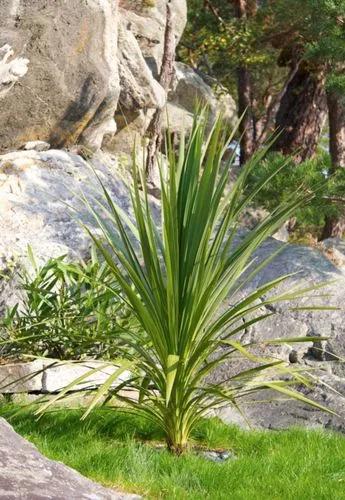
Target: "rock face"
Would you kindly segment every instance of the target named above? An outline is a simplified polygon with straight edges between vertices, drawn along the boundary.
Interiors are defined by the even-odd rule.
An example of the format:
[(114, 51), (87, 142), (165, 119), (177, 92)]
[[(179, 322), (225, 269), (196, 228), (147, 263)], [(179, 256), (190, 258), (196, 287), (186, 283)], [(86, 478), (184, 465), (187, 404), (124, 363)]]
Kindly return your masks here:
[[(334, 265), (320, 251), (298, 245), (288, 245), (283, 249), (284, 244), (270, 237), (256, 253), (256, 265), (281, 248), (281, 253), (248, 284), (241, 290), (241, 295), (247, 295), (262, 285), (284, 275), (296, 273), (279, 286), (274, 295), (291, 291), (297, 288), (306, 288), (314, 284), (332, 282), (323, 289), (316, 291), (314, 295), (324, 295), (318, 298), (303, 298), (296, 301), (282, 303), (262, 309), (262, 313), (277, 312), (273, 316), (250, 327), (242, 336), (242, 340), (258, 342), (274, 338), (288, 338), (301, 336), (328, 337), (327, 341), (296, 344), (292, 346), (285, 344), (273, 347), (263, 346), (260, 352), (264, 356), (276, 356), (301, 368), (308, 369), (313, 376), (319, 379), (315, 387), (302, 391), (310, 398), (338, 413), (339, 417), (325, 413), (299, 403), (284, 400), (278, 393), (264, 393), (255, 395), (254, 400), (281, 399), (265, 406), (261, 403), (254, 404), (250, 398), (242, 402), (243, 408), (252, 424), (272, 428), (280, 428), (292, 425), (324, 425), (345, 431), (345, 327), (344, 303), (345, 299), (345, 270)], [(244, 359), (243, 364), (226, 364), (213, 375), (214, 380), (221, 381), (247, 364)], [(308, 307), (313, 306), (333, 306), (340, 309), (324, 311), (295, 311), (294, 307)], [(227, 408), (219, 414), (227, 421), (241, 421), (232, 409)], [(259, 299), (265, 300), (265, 295)]]
[[(141, 0), (75, 0), (50, 2), (46, 0), (2, 0), (0, 7), (0, 99), (6, 98), (6, 106), (1, 106), (0, 152), (21, 149), (27, 142), (44, 141), (58, 148), (81, 143), (93, 150), (99, 149), (104, 141), (108, 142), (116, 131), (115, 114), (116, 110), (120, 129), (124, 126), (122, 119), (125, 114), (125, 123), (129, 124), (138, 113), (164, 106), (166, 95), (156, 79), (162, 60), (166, 19), (166, 0), (156, 0), (152, 3)], [(176, 44), (182, 35), (187, 20), (187, 6), (185, 0), (172, 0)]]
[[(0, 101), (6, 99), (6, 105), (0, 107), (0, 153), (22, 149), (27, 144), (47, 143), (56, 148), (66, 148), (78, 143), (94, 151), (103, 147), (115, 153), (132, 153), (134, 139), (143, 136), (154, 112), (166, 104), (167, 97), (158, 80), (163, 55), (166, 20), (166, 0), (68, 0), (57, 0), (53, 2), (46, 0), (3, 0), (0, 5)], [(176, 63), (176, 90), (172, 93), (168, 111), (170, 127), (173, 132), (190, 127), (196, 96), (209, 105), (212, 117), (220, 107), (212, 91), (195, 72), (184, 65)], [(187, 21), (187, 0), (171, 0), (176, 45), (180, 40)], [(231, 122), (237, 112), (231, 97), (222, 98), (221, 107)]]
[[(156, 0), (152, 3), (139, 0), (122, 0), (120, 4), (119, 21), (119, 67), (121, 88), (119, 112), (124, 111), (137, 112), (142, 109), (162, 108), (166, 100), (165, 92), (156, 79), (160, 70), (164, 47), (164, 40), (166, 20), (166, 0)], [(173, 22), (176, 44), (177, 45), (183, 32), (187, 19), (187, 6), (185, 0), (174, 0), (170, 3), (173, 14)]]
[[(90, 229), (96, 231), (92, 217), (81, 197), (83, 192), (91, 201), (100, 198), (100, 187), (91, 169), (91, 164), (107, 188), (118, 201), (123, 209), (128, 212), (130, 208), (130, 202), (125, 184), (128, 180), (127, 165), (121, 165), (113, 155), (107, 153), (99, 152), (88, 162), (78, 155), (60, 150), (39, 151), (22, 151), (0, 155), (0, 315), (6, 305), (14, 305), (18, 300), (18, 293), (14, 281), (8, 277), (18, 263), (30, 264), (27, 258), (29, 244), (39, 261), (44, 262), (50, 258), (68, 254), (73, 259), (84, 258), (89, 255), (90, 242), (84, 230), (68, 207), (73, 207)], [(98, 202), (93, 201), (95, 208)]]
[[(50, 2), (46, 0), (2, 0), (0, 7), (0, 47), (9, 45), (15, 55), (11, 72), (20, 77), (20, 81), (12, 87), (6, 95), (6, 106), (1, 108), (0, 150), (17, 149), (29, 141), (42, 140), (59, 147), (81, 141), (92, 147), (100, 146), (105, 134), (115, 132), (114, 113), (116, 109), (119, 92), (119, 84), (117, 62), (117, 0), (94, 0), (87, 2), (76, 0)], [(29, 71), (24, 71), (27, 63)]]
[[(233, 98), (229, 94), (223, 93), (217, 98), (214, 92), (197, 73), (193, 69), (182, 63), (176, 63), (176, 72), (174, 89), (169, 96), (168, 119), (170, 128), (174, 131), (179, 131), (183, 124), (189, 131), (193, 118), (193, 114), (197, 104), (208, 107), (210, 116), (210, 122), (213, 122), (218, 113), (222, 113), (223, 118), (230, 126), (234, 125), (236, 114), (236, 104)], [(179, 123), (179, 115), (180, 113), (184, 123)]]
[[(121, 93), (115, 117), (117, 125), (117, 134), (105, 144), (108, 150), (132, 154), (134, 143), (140, 145), (140, 139), (144, 134), (156, 109), (161, 109), (166, 103), (166, 94), (157, 80), (161, 65), (164, 47), (164, 39), (166, 20), (166, 4), (165, 0), (144, 1), (140, 0), (124, 0), (120, 1), (119, 40), (118, 54)], [(187, 21), (187, 4), (185, 0), (172, 0), (171, 5), (175, 38), (177, 44), (181, 37)]]
[[(96, 195), (99, 188), (96, 182), (89, 182), (93, 175), (89, 165), (79, 156), (65, 151), (51, 150), (45, 152), (21, 151), (0, 156), (0, 214), (0, 231), (2, 235), (0, 242), (0, 258), (3, 263), (3, 268), (8, 266), (12, 259), (16, 260), (27, 253), (27, 244), (31, 245), (35, 254), (45, 259), (67, 253), (75, 257), (81, 257), (88, 252), (89, 244), (85, 232), (68, 210), (67, 206), (74, 206), (76, 210), (82, 214), (85, 222), (91, 223), (86, 207), (80, 199), (81, 189), (90, 198)], [(124, 209), (128, 210), (129, 202), (127, 192), (116, 171), (118, 165), (115, 159), (108, 155), (100, 153), (92, 162), (108, 188), (121, 203)]]
[(89, 480), (70, 468), (61, 463), (50, 460), (41, 455), (35, 447), (17, 434), (13, 429), (4, 419), (0, 419), (0, 499), (31, 499), (54, 500), (64, 499), (75, 500), (95, 500), (140, 499), (137, 495), (123, 494), (103, 487)]
[[(125, 28), (130, 30), (136, 39), (142, 55), (156, 77), (160, 70), (164, 47), (164, 37), (166, 21), (166, 0), (120, 0), (120, 9), (121, 23)], [(177, 45), (183, 33), (187, 20), (187, 2), (184, 0), (170, 0), (171, 8), (173, 15), (173, 23), (176, 45)]]
[[(81, 377), (84, 377), (74, 389), (83, 390), (92, 390), (104, 384), (116, 371), (118, 367), (110, 362), (97, 361), (93, 360), (78, 362), (60, 362), (49, 358), (36, 360), (32, 362), (0, 365), (0, 394), (44, 393), (55, 393), (60, 391)], [(114, 382), (114, 386), (129, 378), (129, 372), (124, 372)]]

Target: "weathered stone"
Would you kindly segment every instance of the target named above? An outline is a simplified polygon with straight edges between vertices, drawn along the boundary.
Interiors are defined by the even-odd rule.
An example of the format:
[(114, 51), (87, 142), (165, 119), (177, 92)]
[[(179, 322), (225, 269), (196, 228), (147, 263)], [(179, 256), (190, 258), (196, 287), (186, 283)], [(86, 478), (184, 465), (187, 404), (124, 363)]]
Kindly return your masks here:
[[(66, 254), (77, 257), (85, 256), (89, 250), (89, 241), (83, 229), (67, 207), (72, 206), (78, 211), (85, 222), (92, 224), (92, 219), (85, 205), (80, 198), (81, 189), (90, 199), (100, 193), (100, 187), (88, 163), (79, 156), (64, 151), (52, 150), (47, 152), (23, 151), (0, 156), (0, 231), (2, 236), (0, 240), (0, 258), (3, 262), (2, 269), (6, 269), (11, 264), (27, 254), (27, 244), (31, 246), (35, 255), (44, 261), (51, 257)], [(123, 208), (128, 210), (129, 204), (128, 193), (116, 170), (119, 165), (112, 156), (100, 153), (94, 156), (92, 163), (110, 191), (120, 202)]]
[[(141, 146), (141, 138), (145, 133), (153, 114), (154, 110), (162, 108), (166, 102), (166, 93), (157, 80), (161, 64), (164, 48), (164, 40), (166, 21), (166, 2), (162, 0), (155, 0), (152, 5), (140, 0), (123, 0), (120, 5), (119, 36), (119, 52), (118, 59), (121, 91), (116, 115), (117, 131), (116, 135), (105, 143), (106, 149), (127, 154), (132, 154), (134, 145)], [(175, 37), (177, 44), (183, 32), (187, 18), (187, 6), (185, 0), (173, 0), (171, 4), (173, 15), (173, 22)], [(181, 125), (173, 113), (173, 119), (177, 126)]]
[[(228, 423), (235, 423), (243, 427), (247, 427), (249, 422), (252, 427), (272, 429), (284, 429), (294, 426), (301, 426), (309, 428), (323, 427), (345, 433), (344, 413), (345, 415), (345, 383), (344, 378), (336, 377), (334, 374), (330, 375), (323, 370), (319, 371), (313, 371), (314, 376), (319, 378), (319, 383), (314, 388), (301, 390), (302, 394), (327, 408), (331, 409), (336, 414), (331, 414), (327, 412), (319, 410), (308, 405), (294, 400), (289, 400), (283, 396), (268, 390), (258, 393), (254, 396), (247, 398), (241, 402), (241, 408), (246, 416), (246, 422), (236, 410), (230, 406), (219, 411), (217, 415)], [(312, 369), (317, 369), (316, 364)]]
[[(70, 384), (75, 382), (77, 379), (86, 375), (92, 370), (96, 369), (97, 371), (83, 379), (73, 390), (83, 390), (96, 388), (103, 384), (108, 380), (110, 376), (114, 374), (118, 367), (102, 361), (90, 361), (92, 360), (79, 363), (65, 363), (56, 365), (49, 368), (43, 373), (42, 384), (42, 391), (45, 392), (52, 393), (60, 391)], [(124, 372), (114, 381), (113, 385), (115, 386), (129, 378), (129, 372)], [(49, 360), (44, 362), (45, 366), (49, 366)]]
[[(137, 40), (142, 54), (152, 71), (156, 78), (160, 69), (164, 48), (164, 38), (166, 22), (166, 0), (154, 0), (147, 2), (140, 0), (121, 0), (120, 13), (122, 21), (128, 29), (130, 29)], [(183, 33), (187, 20), (187, 2), (184, 0), (171, 0), (171, 9), (173, 13), (173, 22), (176, 44), (178, 43)]]
[(136, 495), (121, 493), (103, 487), (84, 477), (74, 470), (60, 463), (47, 459), (30, 443), (17, 434), (13, 429), (4, 419), (0, 419), (0, 498), (7, 500), (13, 499), (70, 500), (99, 500), (136, 499), (141, 498)]
[(26, 143), (24, 147), (24, 150), (28, 151), (32, 150), (40, 152), (45, 151), (49, 151), (47, 150), (51, 149), (51, 145), (49, 143), (42, 141), (33, 141)]
[[(0, 394), (43, 393), (53, 393), (61, 391), (81, 377), (85, 377), (72, 390), (79, 390), (94, 389), (105, 383), (116, 371), (119, 368), (109, 362), (98, 361), (92, 360), (80, 362), (61, 362), (51, 359), (44, 359), (31, 362), (0, 365)], [(115, 386), (127, 379), (130, 375), (127, 370), (114, 380), (112, 385)], [(91, 370), (96, 370), (91, 374)]]
[(330, 260), (338, 267), (342, 267), (345, 268), (345, 241), (339, 238), (328, 238), (321, 243), (321, 248), (323, 249), (326, 256)]
[[(344, 312), (343, 305), (345, 301), (345, 271), (336, 267), (318, 250), (298, 245), (288, 245), (284, 248), (282, 243), (269, 237), (256, 252), (256, 265), (279, 249), (280, 253), (267, 267), (260, 271), (250, 283), (246, 283), (241, 292), (242, 298), (255, 290), (260, 286), (281, 276), (295, 273), (278, 286), (274, 294), (285, 293), (298, 288), (302, 289), (317, 284), (331, 282), (328, 286), (314, 293), (312, 298), (303, 298), (293, 301), (282, 302), (273, 306), (263, 307), (261, 312), (273, 312), (277, 313), (266, 320), (251, 326), (241, 336), (242, 341), (258, 342), (274, 338), (284, 339), (301, 336), (328, 337), (328, 341), (294, 344), (293, 348), (301, 369), (309, 370), (317, 381), (315, 387), (307, 391), (307, 396), (339, 414), (340, 417), (326, 413), (300, 403), (289, 401), (274, 402), (264, 405), (260, 403), (253, 404), (252, 399), (278, 399), (280, 394), (269, 392), (241, 401), (242, 407), (253, 425), (278, 428), (299, 424), (308, 425), (324, 425), (345, 431), (345, 424), (341, 416), (345, 415), (345, 345)], [(247, 366), (248, 362), (244, 360), (237, 363), (226, 363), (214, 373), (212, 379), (217, 382), (226, 379)], [(277, 346), (261, 346), (260, 355), (278, 357), (289, 363), (291, 352), (291, 345), (285, 344)], [(314, 306), (336, 306), (339, 310), (313, 311), (298, 311), (293, 308)], [(227, 421), (241, 421), (235, 410), (228, 408), (219, 413)], [(265, 300), (265, 295), (260, 300)]]
[[(233, 125), (236, 119), (236, 104), (233, 98), (228, 94), (223, 94), (217, 98), (213, 90), (193, 69), (182, 63), (176, 63), (176, 72), (174, 89), (169, 96), (169, 101), (176, 106), (185, 110), (191, 116), (195, 111), (196, 105), (207, 106), (210, 114), (210, 121), (213, 122), (218, 113), (222, 113), (223, 118), (229, 125)], [(174, 122), (174, 116), (172, 112), (169, 121)]]
[[(128, 153), (134, 142), (140, 143), (140, 138), (144, 135), (154, 110), (164, 107), (167, 95), (157, 81), (163, 54), (167, 11), (165, 0), (146, 2), (139, 0), (122, 0), (118, 9), (118, 0), (94, 0), (87, 2), (80, 0), (58, 0), (52, 4), (46, 0), (3, 0), (0, 7), (0, 99), (6, 96), (6, 105), (0, 109), (0, 152), (22, 149), (46, 150), (45, 143), (58, 148), (82, 144), (92, 150), (98, 150), (102, 145), (111, 151)], [(220, 108), (231, 123), (235, 115), (234, 102), (229, 95), (221, 95), (218, 102), (210, 87), (192, 70), (177, 62), (177, 87), (172, 96), (168, 111), (170, 129), (179, 133), (183, 127), (188, 131), (191, 127), (195, 98), (210, 106), (212, 119)], [(185, 0), (171, 0), (171, 6), (176, 44), (180, 41), (187, 19), (187, 5)]]
[(21, 78), (27, 73), (28, 69), (29, 60), (21, 57), (13, 58), (14, 52), (12, 48), (7, 43), (0, 48), (0, 99), (4, 98), (5, 96), (13, 87), (18, 81)]
[(11, 394), (29, 392), (40, 392), (42, 389), (42, 372), (44, 364), (43, 364), (42, 360), (37, 360), (30, 363), (18, 363), (14, 364), (0, 365), (0, 394)]
[(2, 0), (0, 7), (0, 47), (9, 46), (13, 48), (13, 58), (11, 62), (5, 58), (5, 72), (9, 75), (6, 97), (6, 106), (1, 107), (0, 151), (19, 148), (29, 141), (42, 140), (59, 147), (81, 141), (93, 148), (100, 147), (105, 134), (115, 132), (114, 113), (116, 109), (119, 92), (117, 58), (117, 0), (94, 0), (87, 2), (76, 0), (50, 2), (46, 0), (28, 0), (24, 2), (15, 0)]
[(121, 22), (119, 29), (119, 68), (121, 89), (120, 100), (120, 105), (122, 112), (128, 110), (133, 112), (146, 108), (159, 108), (163, 107), (166, 101), (166, 95), (164, 90), (154, 78), (152, 73), (145, 60), (137, 40), (131, 30), (127, 27), (125, 23)]

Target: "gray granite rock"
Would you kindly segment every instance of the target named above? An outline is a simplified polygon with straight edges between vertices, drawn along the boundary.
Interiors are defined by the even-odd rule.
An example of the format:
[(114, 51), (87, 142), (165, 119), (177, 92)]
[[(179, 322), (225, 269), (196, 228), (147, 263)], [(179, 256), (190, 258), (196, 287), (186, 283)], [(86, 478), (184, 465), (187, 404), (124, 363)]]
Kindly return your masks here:
[(210, 114), (210, 122), (213, 122), (218, 113), (222, 113), (224, 121), (233, 127), (237, 118), (237, 113), (236, 104), (233, 98), (225, 92), (221, 95), (217, 97), (215, 93), (212, 89), (201, 77), (196, 71), (185, 64), (178, 62), (176, 65), (176, 71), (174, 88), (169, 97), (170, 104), (169, 125), (173, 131), (182, 129), (183, 124), (178, 122), (182, 119), (175, 120), (175, 111), (178, 117), (178, 109), (184, 110), (184, 124), (186, 127), (195, 110), (196, 105), (207, 106)]
[[(95, 360), (72, 362), (63, 362), (56, 360), (47, 358), (25, 363), (4, 364), (0, 366), (0, 394), (43, 393), (55, 393), (62, 390), (69, 385), (81, 377), (85, 377), (73, 390), (82, 390), (95, 389), (106, 382), (110, 376), (114, 374), (118, 367), (110, 362), (106, 362)], [(113, 383), (115, 386), (129, 378), (129, 372), (124, 372)], [(91, 370), (97, 370), (95, 371), (90, 374)]]
[(119, 84), (117, 60), (117, 25), (118, 21), (117, 0), (94, 0), (87, 2), (80, 0), (57, 0), (53, 2), (45, 0), (2, 0), (0, 4), (0, 47), (9, 47), (13, 57), (0, 63), (0, 98), (5, 92), (6, 105), (1, 105), (0, 151), (18, 149), (29, 141), (42, 140), (59, 147), (82, 140), (90, 147), (100, 147), (104, 136), (116, 132), (114, 117), (119, 94)]
[[(252, 424), (270, 428), (281, 428), (293, 425), (303, 425), (310, 426), (321, 425), (345, 431), (345, 275), (344, 267), (338, 268), (323, 255), (319, 250), (299, 245), (286, 244), (269, 237), (256, 252), (255, 266), (278, 250), (282, 250), (274, 260), (242, 288), (240, 296), (244, 297), (262, 285), (284, 275), (292, 274), (276, 290), (273, 294), (285, 293), (298, 287), (302, 288), (329, 282), (328, 286), (313, 293), (314, 297), (305, 298), (263, 307), (261, 313), (272, 312), (277, 313), (266, 320), (251, 326), (241, 336), (242, 341), (258, 342), (274, 338), (280, 339), (303, 336), (328, 337), (327, 341), (274, 346), (257, 346), (261, 355), (277, 357), (309, 371), (315, 379), (315, 386), (310, 388), (305, 395), (332, 410), (339, 415), (329, 414), (300, 403), (284, 400), (264, 404), (261, 400), (282, 399), (277, 393), (267, 392), (255, 397), (242, 400), (242, 407)], [(248, 365), (247, 359), (234, 363), (226, 363), (213, 374), (213, 379), (218, 382), (236, 373)], [(225, 420), (245, 425), (244, 420), (229, 406), (218, 414)], [(312, 306), (334, 306), (339, 310), (299, 311), (294, 307), (307, 307)], [(267, 296), (263, 295), (259, 300), (263, 301)], [(230, 300), (223, 308), (230, 305)]]
[[(90, 199), (100, 195), (100, 186), (88, 162), (78, 155), (60, 150), (52, 150), (44, 152), (21, 151), (0, 156), (0, 232), (2, 236), (0, 242), (0, 270), (8, 269), (27, 255), (27, 244), (31, 246), (35, 255), (44, 262), (50, 257), (66, 254), (79, 258), (84, 256), (88, 253), (90, 242), (84, 230), (80, 225), (77, 217), (73, 216), (73, 210), (77, 211), (85, 223), (93, 225), (93, 221), (86, 206), (80, 197), (83, 192)], [(100, 153), (92, 158), (91, 162), (107, 187), (120, 203), (124, 210), (129, 210), (129, 199), (127, 190), (117, 170), (118, 164), (115, 157)]]
[(17, 499), (22, 500), (115, 500), (119, 499), (128, 500), (141, 498), (135, 495), (120, 493), (97, 484), (84, 477), (74, 470), (58, 462), (47, 459), (30, 443), (17, 434), (13, 429), (4, 419), (0, 419), (0, 499), (5, 500)]

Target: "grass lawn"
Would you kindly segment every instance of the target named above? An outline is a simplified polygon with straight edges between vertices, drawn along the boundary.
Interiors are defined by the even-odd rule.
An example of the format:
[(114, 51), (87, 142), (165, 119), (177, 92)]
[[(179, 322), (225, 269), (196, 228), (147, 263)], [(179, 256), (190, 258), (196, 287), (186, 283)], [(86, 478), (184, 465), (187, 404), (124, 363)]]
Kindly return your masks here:
[(150, 499), (160, 498), (175, 499), (229, 499), (233, 500), (270, 499), (318, 500), (345, 499), (345, 436), (328, 432), (297, 429), (281, 432), (243, 431), (235, 427), (229, 427), (216, 420), (206, 420), (198, 429), (194, 436), (194, 442), (212, 448), (230, 449), (237, 454), (237, 459), (221, 463), (213, 463), (192, 453), (178, 458), (152, 446), (163, 438), (158, 431), (140, 418), (110, 411), (95, 411), (85, 423), (79, 420), (81, 412), (76, 410), (58, 410), (43, 417), (38, 423), (30, 413), (14, 417), (10, 422), (19, 433), (31, 441), (48, 457), (61, 461), (93, 479), (107, 486), (115, 486), (126, 491), (139, 493)]

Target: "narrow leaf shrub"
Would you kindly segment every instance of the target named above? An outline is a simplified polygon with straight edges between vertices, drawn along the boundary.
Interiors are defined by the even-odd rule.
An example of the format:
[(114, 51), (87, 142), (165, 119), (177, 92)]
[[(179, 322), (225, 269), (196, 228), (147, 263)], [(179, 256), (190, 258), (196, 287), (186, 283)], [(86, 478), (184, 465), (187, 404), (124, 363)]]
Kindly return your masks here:
[(94, 251), (89, 262), (69, 263), (65, 256), (50, 259), (43, 267), (38, 265), (31, 251), (29, 251), (32, 270), (21, 269), (17, 276), (22, 297), (21, 303), (7, 309), (0, 323), (1, 352), (4, 357), (20, 359), (24, 356), (41, 356), (64, 360), (75, 360), (91, 357), (113, 358), (117, 353), (119, 340), (119, 331), (124, 328), (129, 320), (125, 305), (115, 293), (119, 289), (106, 265), (100, 263)]
[[(262, 306), (294, 299), (315, 291), (313, 287), (305, 289), (298, 287), (281, 292), (273, 291), (289, 277), (283, 276), (245, 295), (243, 287), (275, 257), (270, 256), (260, 264), (254, 263), (254, 252), (266, 238), (272, 234), (313, 196), (298, 188), (279, 205), (275, 206), (267, 217), (241, 239), (237, 240), (238, 227), (242, 212), (272, 180), (273, 174), (261, 179), (250, 192), (246, 191), (249, 176), (266, 155), (267, 149), (260, 150), (243, 169), (234, 184), (229, 184), (229, 165), (224, 164), (223, 157), (236, 131), (228, 138), (222, 121), (218, 120), (209, 134), (205, 131), (207, 121), (202, 113), (195, 121), (188, 144), (182, 138), (178, 152), (168, 143), (166, 147), (168, 169), (160, 159), (161, 199), (160, 220), (155, 216), (147, 190), (144, 170), (138, 167), (134, 158), (131, 193), (133, 218), (126, 216), (99, 179), (105, 200), (94, 209), (85, 199), (101, 232), (101, 237), (87, 229), (97, 249), (103, 256), (107, 271), (118, 285), (121, 295), (140, 326), (122, 337), (122, 360), (116, 360), (120, 370), (128, 369), (132, 373), (127, 380), (116, 384), (116, 373), (97, 392), (85, 416), (98, 404), (111, 405), (125, 404), (122, 409), (134, 411), (145, 416), (163, 430), (168, 448), (176, 454), (182, 453), (188, 445), (191, 433), (201, 418), (211, 410), (230, 404), (240, 412), (242, 399), (264, 388), (318, 406), (293, 388), (293, 383), (308, 384), (310, 380), (298, 369), (289, 367), (282, 360), (259, 356), (253, 343), (245, 334), (248, 327), (275, 313), (262, 313)], [(250, 363), (232, 375), (211, 382), (210, 375), (224, 364), (236, 363), (240, 357)], [(312, 337), (295, 339), (272, 339), (271, 343), (312, 341)], [(51, 402), (45, 403), (37, 412), (42, 413), (60, 398), (56, 395)], [(231, 306), (224, 310), (223, 305), (226, 298)]]
[[(104, 187), (104, 208), (92, 212), (103, 234), (102, 239), (89, 232), (142, 328), (132, 333), (126, 344), (132, 363), (132, 376), (126, 387), (138, 390), (138, 398), (125, 395), (120, 391), (124, 385), (110, 391), (106, 402), (114, 396), (159, 425), (164, 431), (168, 448), (179, 455), (186, 448), (192, 430), (201, 418), (212, 409), (231, 404), (241, 412), (241, 402), (244, 397), (266, 388), (317, 406), (292, 388), (293, 382), (308, 383), (304, 375), (276, 359), (259, 357), (253, 353), (251, 341), (242, 336), (248, 326), (267, 317), (259, 311), (262, 306), (297, 298), (311, 291), (298, 288), (274, 295), (274, 289), (286, 280), (287, 275), (264, 285), (239, 300), (239, 292), (272, 258), (259, 265), (253, 265), (253, 254), (260, 244), (313, 197), (302, 189), (297, 189), (272, 209), (271, 213), (236, 245), (235, 240), (242, 211), (250, 204), (255, 196), (267, 187), (276, 173), (261, 178), (250, 193), (246, 192), (249, 176), (266, 155), (267, 150), (259, 151), (241, 172), (235, 184), (229, 188), (229, 166), (221, 161), (233, 134), (227, 137), (222, 121), (218, 120), (208, 136), (205, 130), (205, 116), (196, 118), (189, 142), (181, 141), (179, 152), (167, 143), (168, 170), (160, 166), (161, 186), (161, 221), (155, 220), (146, 188), (145, 172), (133, 162), (133, 183), (131, 192), (134, 220), (124, 219), (120, 209)], [(252, 362), (252, 366), (226, 380), (210, 383), (207, 376), (224, 363), (230, 363), (233, 358), (243, 357)], [(228, 297), (232, 306), (224, 311), (221, 306)], [(284, 374), (285, 383), (276, 377)], [(296, 341), (312, 340), (301, 338)], [(266, 297), (263, 302), (257, 299)]]

